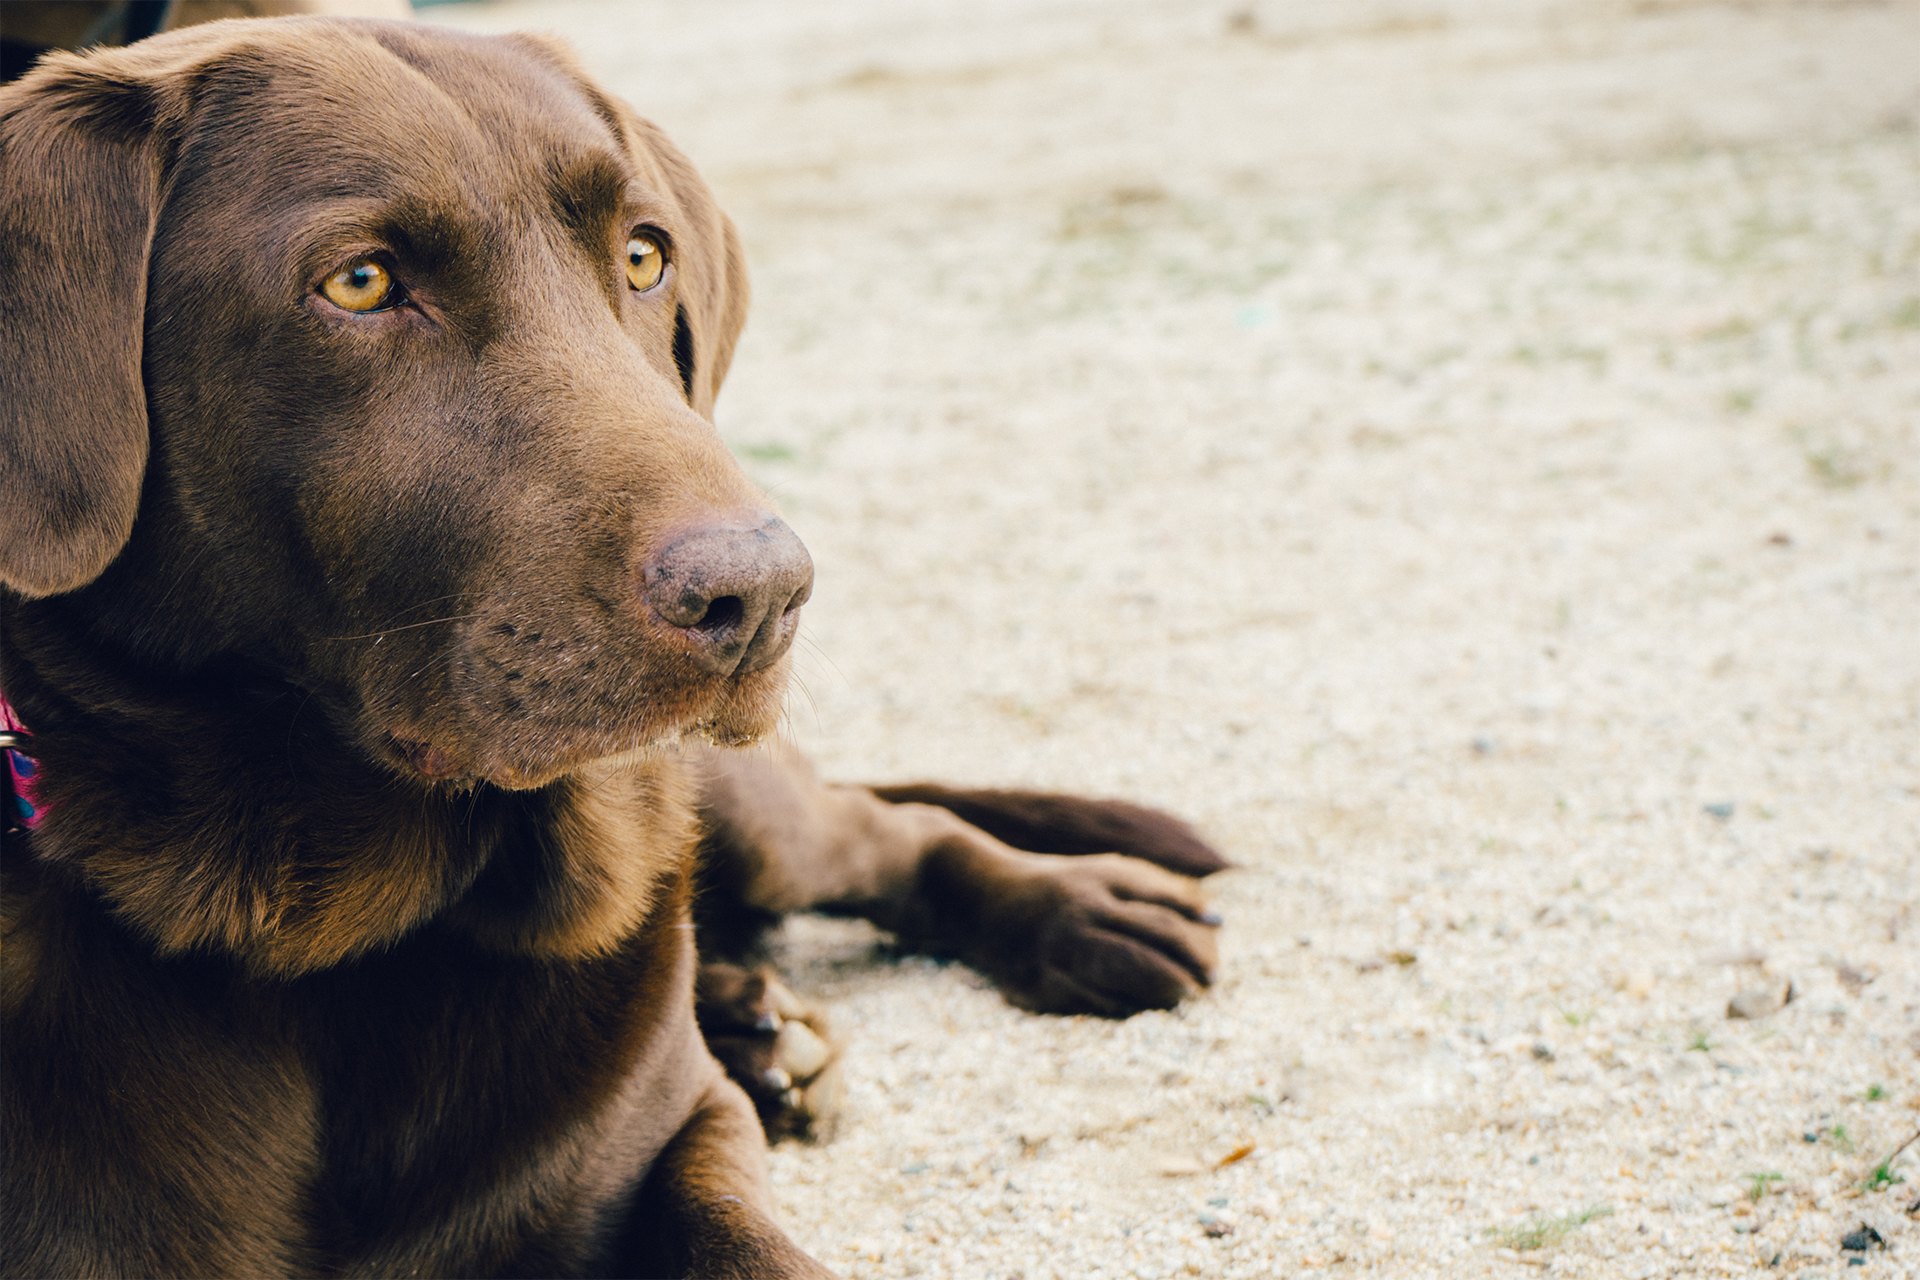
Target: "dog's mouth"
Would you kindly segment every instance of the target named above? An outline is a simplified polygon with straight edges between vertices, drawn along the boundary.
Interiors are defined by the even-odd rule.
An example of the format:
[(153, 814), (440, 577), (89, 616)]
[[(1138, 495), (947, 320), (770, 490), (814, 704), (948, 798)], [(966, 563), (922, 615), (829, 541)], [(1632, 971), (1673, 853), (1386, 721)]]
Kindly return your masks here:
[[(428, 723), (407, 717), (379, 724), (377, 752), (401, 775), (432, 786), (461, 790), (484, 784), (511, 790), (539, 789), (583, 767), (626, 759), (637, 761), (676, 749), (689, 738), (724, 746), (742, 746), (762, 738), (774, 729), (782, 712), (790, 658), (784, 656), (771, 667), (703, 687), (670, 684), (613, 706), (602, 689), (539, 715), (514, 699), (484, 695), (462, 700), (452, 718)], [(636, 677), (628, 687), (644, 692), (651, 682)]]
[(610, 751), (590, 749), (563, 753), (539, 752), (523, 758), (481, 759), (430, 742), (388, 735), (388, 755), (412, 776), (431, 785), (463, 789), (485, 784), (508, 790), (528, 790), (544, 786), (589, 764), (604, 763), (624, 757), (640, 758), (675, 747), (683, 734), (666, 739), (657, 739)]

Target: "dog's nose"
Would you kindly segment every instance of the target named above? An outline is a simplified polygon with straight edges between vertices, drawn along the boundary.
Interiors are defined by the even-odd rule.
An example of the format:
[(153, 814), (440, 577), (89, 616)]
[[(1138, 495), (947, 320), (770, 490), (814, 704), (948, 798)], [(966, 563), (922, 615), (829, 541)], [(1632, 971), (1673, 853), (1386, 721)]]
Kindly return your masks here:
[(783, 521), (773, 517), (755, 528), (707, 527), (682, 534), (654, 556), (641, 570), (642, 594), (659, 618), (693, 637), (696, 660), (720, 674), (750, 674), (775, 662), (789, 648), (797, 627), (797, 612), (810, 595), (814, 564), (800, 539)]

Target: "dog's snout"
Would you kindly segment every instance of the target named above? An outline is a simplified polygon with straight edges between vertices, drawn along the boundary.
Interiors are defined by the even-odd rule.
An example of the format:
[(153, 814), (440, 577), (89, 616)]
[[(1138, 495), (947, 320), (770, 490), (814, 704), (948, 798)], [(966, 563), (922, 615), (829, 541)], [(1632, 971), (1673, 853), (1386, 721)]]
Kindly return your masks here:
[(693, 654), (704, 666), (722, 674), (749, 674), (773, 664), (789, 648), (797, 627), (797, 612), (810, 595), (814, 567), (804, 544), (786, 523), (773, 517), (753, 528), (709, 526), (679, 536), (647, 562), (641, 572), (641, 590), (646, 602), (660, 619), (693, 639)]

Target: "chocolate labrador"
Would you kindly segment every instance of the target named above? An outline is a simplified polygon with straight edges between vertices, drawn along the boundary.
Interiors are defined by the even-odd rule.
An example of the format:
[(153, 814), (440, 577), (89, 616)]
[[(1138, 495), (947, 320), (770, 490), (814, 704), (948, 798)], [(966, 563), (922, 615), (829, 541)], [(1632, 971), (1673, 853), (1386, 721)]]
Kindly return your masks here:
[(867, 916), (911, 946), (975, 963), (1024, 1008), (1116, 1015), (1175, 1003), (1208, 980), (1215, 942), (1195, 879), (1223, 864), (1176, 819), (1127, 805), (1021, 793), (825, 787), (791, 754), (742, 749), (774, 725), (812, 566), (801, 543), (739, 472), (709, 422), (748, 296), (737, 237), (687, 160), (552, 42), (367, 21), (281, 19), (210, 24), (87, 55), (54, 53), (0, 94), (1, 680), (33, 817), (8, 838), (4, 900), (4, 1189), (0, 1265), (7, 1275), (820, 1275), (773, 1219), (762, 1129), (816, 1116), (833, 1051), (812, 1013), (742, 954), (779, 913), (820, 909)]

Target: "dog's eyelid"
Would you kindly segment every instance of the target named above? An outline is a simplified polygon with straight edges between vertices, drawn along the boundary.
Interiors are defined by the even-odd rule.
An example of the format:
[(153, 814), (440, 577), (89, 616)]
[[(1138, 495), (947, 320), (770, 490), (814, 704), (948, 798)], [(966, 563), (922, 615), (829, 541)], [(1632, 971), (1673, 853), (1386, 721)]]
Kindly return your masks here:
[(673, 238), (668, 232), (656, 224), (649, 222), (637, 222), (631, 226), (627, 233), (627, 239), (644, 239), (653, 242), (666, 260), (671, 261), (673, 254), (672, 250)]

